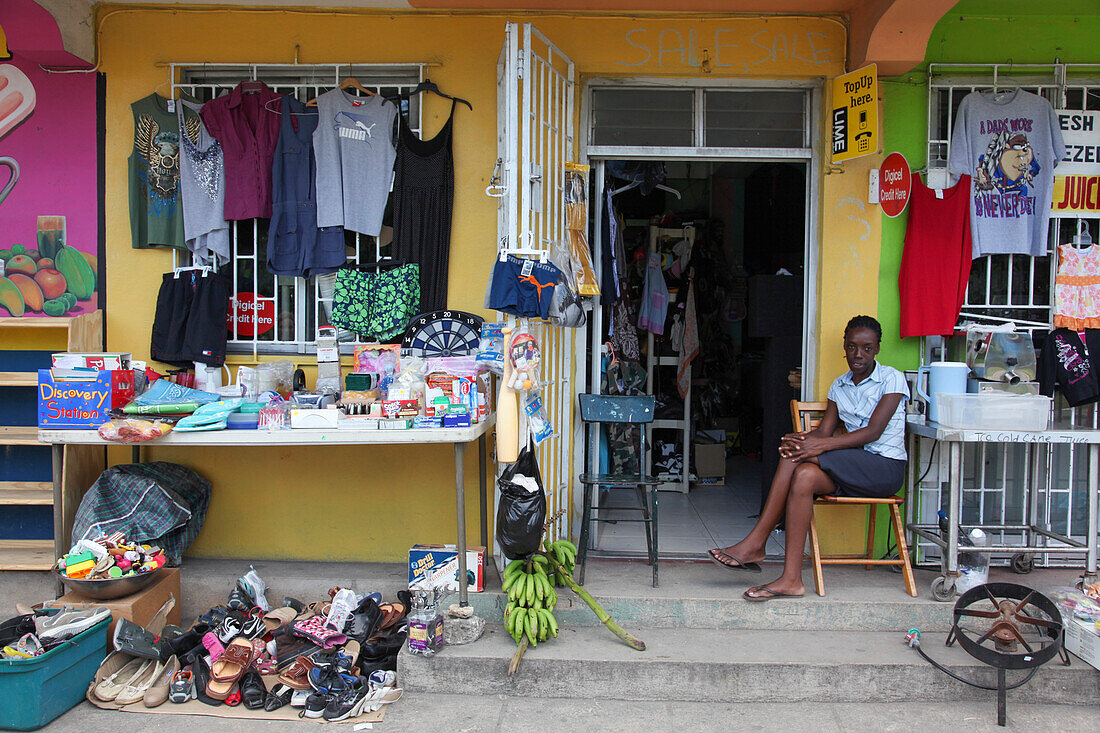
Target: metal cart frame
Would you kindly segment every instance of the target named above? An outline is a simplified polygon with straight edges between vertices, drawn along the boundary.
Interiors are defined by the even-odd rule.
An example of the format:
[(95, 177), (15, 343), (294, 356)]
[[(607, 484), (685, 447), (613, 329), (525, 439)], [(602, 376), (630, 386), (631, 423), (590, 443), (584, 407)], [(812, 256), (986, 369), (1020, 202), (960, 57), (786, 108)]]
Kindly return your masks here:
[[(1025, 494), (1027, 524), (966, 525), (964, 529), (1023, 532), (1025, 540), (1023, 545), (992, 545), (965, 548), (967, 552), (986, 553), (1012, 553), (1022, 556), (1056, 554), (1079, 554), (1085, 557), (1084, 582), (1097, 581), (1098, 515), (1100, 511), (1100, 430), (1057, 426), (1045, 431), (981, 430), (949, 428), (911, 415), (907, 421), (910, 457), (907, 482), (910, 500), (906, 502), (906, 528), (916, 537), (929, 541), (944, 550), (941, 565), (943, 574), (932, 582), (932, 595), (937, 601), (953, 600), (958, 571), (959, 530), (961, 519), (963, 448), (965, 443), (1016, 443), (1036, 445), (1071, 444), (1088, 445), (1087, 494), (1087, 536), (1084, 542), (1052, 532), (1038, 525), (1038, 451), (1032, 450), (1028, 465), (1028, 479)], [(917, 474), (917, 441), (922, 437), (946, 444), (948, 451), (948, 529), (946, 539), (941, 536), (938, 525), (918, 524), (916, 518)], [(1037, 536), (1054, 540), (1064, 545), (1052, 547), (1036, 543)]]

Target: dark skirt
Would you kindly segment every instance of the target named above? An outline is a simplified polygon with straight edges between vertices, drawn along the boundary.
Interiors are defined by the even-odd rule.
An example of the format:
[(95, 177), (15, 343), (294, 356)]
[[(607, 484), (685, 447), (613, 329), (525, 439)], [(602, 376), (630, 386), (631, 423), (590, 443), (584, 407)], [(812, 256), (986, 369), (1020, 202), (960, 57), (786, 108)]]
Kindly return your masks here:
[(893, 497), (902, 487), (904, 477), (906, 461), (884, 457), (860, 448), (830, 450), (817, 457), (821, 469), (836, 483), (838, 496), (881, 498)]

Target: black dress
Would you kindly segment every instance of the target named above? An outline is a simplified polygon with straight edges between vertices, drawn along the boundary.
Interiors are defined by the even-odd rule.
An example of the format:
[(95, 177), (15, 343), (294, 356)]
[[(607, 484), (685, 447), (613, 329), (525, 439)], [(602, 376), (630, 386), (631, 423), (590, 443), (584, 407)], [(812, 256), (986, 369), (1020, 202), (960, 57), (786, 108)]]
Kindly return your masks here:
[(420, 140), (411, 130), (401, 116), (395, 168), (395, 183), (393, 203), (393, 259), (419, 264), (420, 270), (420, 303), (422, 312), (445, 309), (447, 304), (448, 271), (454, 191), (453, 137), (454, 101), (450, 116), (438, 134), (432, 140)]

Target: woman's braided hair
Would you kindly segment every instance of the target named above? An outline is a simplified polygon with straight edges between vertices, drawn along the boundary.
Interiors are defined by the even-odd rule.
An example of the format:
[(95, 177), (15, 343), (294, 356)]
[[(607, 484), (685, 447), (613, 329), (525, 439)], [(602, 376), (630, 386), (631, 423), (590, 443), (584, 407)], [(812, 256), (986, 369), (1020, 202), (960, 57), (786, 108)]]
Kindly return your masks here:
[(877, 341), (881, 342), (882, 332), (881, 324), (873, 317), (865, 315), (857, 315), (849, 320), (845, 328), (844, 333), (846, 338), (851, 331), (858, 329), (866, 329), (870, 330), (875, 334)]

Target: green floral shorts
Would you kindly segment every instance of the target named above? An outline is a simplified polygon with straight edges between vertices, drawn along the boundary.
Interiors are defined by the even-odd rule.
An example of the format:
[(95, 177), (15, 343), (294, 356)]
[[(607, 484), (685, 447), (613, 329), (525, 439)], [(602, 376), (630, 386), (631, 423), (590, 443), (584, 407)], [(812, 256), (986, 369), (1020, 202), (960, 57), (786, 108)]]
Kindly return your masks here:
[(412, 319), (419, 314), (420, 300), (419, 266), (415, 264), (406, 264), (393, 269), (376, 273), (370, 273), (343, 267), (338, 271), (334, 288), (331, 324), (380, 341), (388, 341), (404, 333)]

